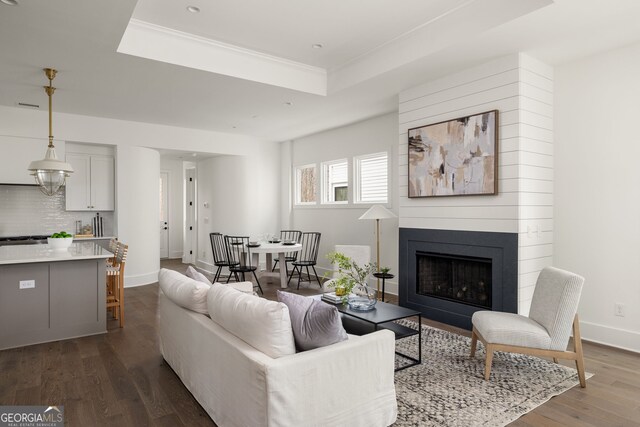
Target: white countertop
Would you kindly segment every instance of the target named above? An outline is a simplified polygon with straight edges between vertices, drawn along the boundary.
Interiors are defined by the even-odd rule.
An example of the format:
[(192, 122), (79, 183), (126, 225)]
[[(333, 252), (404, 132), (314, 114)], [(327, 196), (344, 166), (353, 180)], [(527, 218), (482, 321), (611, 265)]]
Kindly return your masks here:
[(0, 265), (45, 262), (67, 261), (76, 260), (92, 259), (111, 258), (113, 254), (92, 241), (73, 243), (68, 249), (60, 250), (53, 250), (46, 244), (0, 246)]

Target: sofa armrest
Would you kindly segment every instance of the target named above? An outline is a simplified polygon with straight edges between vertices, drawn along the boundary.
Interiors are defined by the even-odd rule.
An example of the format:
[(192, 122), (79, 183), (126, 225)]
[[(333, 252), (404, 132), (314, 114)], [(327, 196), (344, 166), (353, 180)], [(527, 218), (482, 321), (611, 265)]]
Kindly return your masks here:
[(394, 381), (395, 340), (394, 333), (385, 329), (362, 336), (354, 336), (345, 341), (328, 346), (277, 359), (266, 367), (268, 403), (269, 425), (364, 426), (387, 426), (396, 421), (397, 409)]

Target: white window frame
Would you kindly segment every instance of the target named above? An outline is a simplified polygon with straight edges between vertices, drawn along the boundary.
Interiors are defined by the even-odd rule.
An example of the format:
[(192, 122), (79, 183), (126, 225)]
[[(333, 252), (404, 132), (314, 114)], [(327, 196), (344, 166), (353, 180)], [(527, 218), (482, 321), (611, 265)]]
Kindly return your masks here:
[[(298, 206), (312, 206), (318, 204), (318, 169), (317, 164), (313, 163), (314, 164), (309, 164), (297, 166), (294, 167), (294, 204)], [(315, 177), (315, 184), (314, 188), (316, 199), (312, 202), (301, 202), (301, 185), (300, 174), (302, 169), (313, 168)]]
[[(373, 153), (353, 157), (354, 180), (354, 204), (387, 204), (389, 199), (389, 174), (389, 160), (390, 156), (388, 151), (381, 152)], [(364, 160), (380, 157), (384, 155), (386, 158), (386, 181), (387, 179), (386, 199), (362, 201), (361, 186), (361, 161)]]
[[(345, 158), (335, 160), (323, 162), (321, 164), (321, 203), (327, 205), (345, 205), (349, 203), (350, 195), (349, 186), (350, 188), (349, 175), (349, 160)], [(328, 200), (327, 196), (328, 194), (328, 180), (327, 171), (330, 166), (341, 163), (345, 163), (347, 168), (346, 178), (347, 196), (347, 200), (343, 201), (336, 201)], [(332, 186), (331, 190), (335, 192), (335, 186)]]

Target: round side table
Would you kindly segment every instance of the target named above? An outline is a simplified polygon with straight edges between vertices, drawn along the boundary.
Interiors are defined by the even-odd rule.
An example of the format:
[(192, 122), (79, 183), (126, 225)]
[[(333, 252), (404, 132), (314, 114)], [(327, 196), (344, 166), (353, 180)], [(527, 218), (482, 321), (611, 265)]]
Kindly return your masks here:
[(388, 279), (393, 279), (395, 276), (391, 274), (387, 273), (377, 272), (372, 274), (374, 275), (373, 276), (379, 279), (382, 279), (382, 297), (381, 301), (384, 302), (385, 292), (385, 280)]

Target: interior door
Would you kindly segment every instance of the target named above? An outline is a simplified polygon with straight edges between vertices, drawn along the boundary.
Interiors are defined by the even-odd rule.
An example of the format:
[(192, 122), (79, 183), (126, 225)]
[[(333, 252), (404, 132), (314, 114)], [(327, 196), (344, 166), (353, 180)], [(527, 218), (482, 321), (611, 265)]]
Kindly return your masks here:
[(159, 222), (160, 230), (160, 258), (169, 258), (169, 240), (168, 197), (169, 199), (168, 190), (168, 172), (161, 172), (159, 184), (160, 186), (160, 224)]

